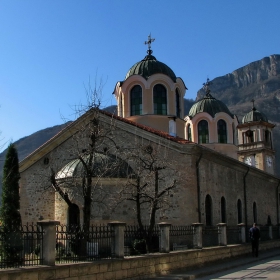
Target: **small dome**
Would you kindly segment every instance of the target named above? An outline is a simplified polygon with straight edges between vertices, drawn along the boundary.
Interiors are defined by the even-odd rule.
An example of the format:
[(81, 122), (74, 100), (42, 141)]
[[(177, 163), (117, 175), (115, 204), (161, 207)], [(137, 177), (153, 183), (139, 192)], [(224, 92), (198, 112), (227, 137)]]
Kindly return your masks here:
[(148, 78), (154, 74), (158, 74), (158, 73), (167, 75), (168, 76), (174, 81), (172, 82), (176, 82), (176, 76), (172, 69), (170, 68), (165, 64), (159, 61), (153, 56), (149, 53), (144, 59), (139, 62), (135, 63), (129, 70), (126, 75), (125, 80), (129, 78), (130, 76), (135, 75), (140, 75), (147, 80)]
[(257, 108), (253, 107), (252, 110), (243, 117), (242, 122), (243, 123), (253, 122), (260, 121), (268, 122), (268, 120), (266, 116), (262, 113), (255, 109)]
[[(93, 172), (93, 177), (108, 178), (125, 178), (134, 173), (132, 169), (126, 162), (115, 156), (111, 155), (107, 155), (99, 153), (95, 153), (92, 166)], [(65, 165), (56, 175), (56, 179), (76, 178), (80, 178), (84, 176), (85, 170), (82, 163), (81, 159), (74, 159)], [(89, 155), (83, 157), (83, 159), (88, 166), (89, 159)]]
[(223, 112), (227, 114), (233, 118), (233, 116), (227, 107), (223, 102), (216, 99), (209, 93), (205, 95), (206, 96), (194, 104), (191, 108), (189, 112), (189, 117), (192, 118), (197, 114), (200, 113), (205, 112), (209, 114), (214, 118), (215, 115), (220, 112)]

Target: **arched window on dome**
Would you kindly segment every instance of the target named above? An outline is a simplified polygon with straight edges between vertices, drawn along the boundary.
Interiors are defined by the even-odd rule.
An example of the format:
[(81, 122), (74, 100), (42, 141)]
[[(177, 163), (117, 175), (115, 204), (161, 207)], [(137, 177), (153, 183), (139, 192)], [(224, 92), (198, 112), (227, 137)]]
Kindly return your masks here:
[(141, 115), (142, 113), (142, 89), (140, 85), (136, 85), (131, 89), (130, 96), (130, 115), (132, 116), (137, 115)]
[(180, 118), (181, 117), (181, 113), (180, 98), (180, 94), (178, 88), (176, 88), (176, 117)]
[(167, 94), (166, 89), (163, 85), (159, 84), (158, 84), (154, 86), (153, 91), (153, 98), (154, 110), (154, 114), (163, 115), (167, 115)]
[(212, 224), (212, 199), (210, 195), (208, 194), (207, 193), (205, 200), (205, 214), (206, 220), (205, 222), (206, 226), (211, 226)]
[(209, 137), (208, 122), (205, 120), (201, 120), (198, 124), (198, 143), (201, 144), (205, 143), (209, 143)]
[(221, 200), (221, 221), (222, 223), (226, 223), (226, 201), (224, 197), (222, 197)]
[(187, 130), (188, 140), (191, 141), (192, 141), (192, 135), (191, 126), (189, 123), (187, 126)]
[(217, 124), (218, 139), (218, 143), (227, 143), (227, 125), (225, 121), (221, 119), (220, 119)]

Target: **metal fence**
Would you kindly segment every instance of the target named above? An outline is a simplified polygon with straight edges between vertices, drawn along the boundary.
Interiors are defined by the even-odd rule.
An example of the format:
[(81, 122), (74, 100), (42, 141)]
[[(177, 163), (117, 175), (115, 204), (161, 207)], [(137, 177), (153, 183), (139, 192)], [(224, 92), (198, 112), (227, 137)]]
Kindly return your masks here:
[(40, 245), (43, 238), (43, 233), (37, 225), (33, 224), (28, 224), (20, 227), (19, 229), (7, 232), (7, 231), (4, 232), (2, 227), (0, 230), (0, 268), (18, 267), (31, 266), (38, 265), (42, 263), (42, 258), (43, 254), (42, 249)]
[(272, 239), (278, 239), (279, 237), (279, 226), (272, 226)]
[(269, 240), (270, 240), (269, 233), (269, 226), (262, 226), (260, 229), (260, 238), (262, 241)]
[(157, 224), (154, 228), (151, 235), (150, 246), (148, 246), (147, 242), (148, 226), (144, 226), (143, 230), (140, 230), (138, 225), (128, 225), (125, 227), (124, 234), (124, 240), (125, 250), (124, 252), (125, 256), (136, 255), (150, 253), (155, 252), (159, 252), (160, 232), (159, 227)]
[(170, 250), (173, 251), (184, 250), (193, 248), (193, 242), (194, 228), (191, 226), (171, 226), (170, 229)]
[(87, 261), (101, 259), (108, 259), (114, 257), (114, 253), (112, 243), (114, 239), (114, 232), (110, 226), (106, 225), (94, 225), (90, 226), (89, 230), (85, 230), (79, 226), (75, 227), (71, 227), (62, 225), (58, 225), (56, 228), (56, 262), (61, 263), (74, 262)]
[(237, 244), (241, 243), (241, 228), (237, 226), (227, 226), (226, 230), (227, 234), (227, 244)]
[(207, 247), (218, 246), (219, 244), (219, 236), (217, 235), (221, 234), (221, 233), (217, 226), (205, 226), (202, 231), (203, 237), (203, 247)]

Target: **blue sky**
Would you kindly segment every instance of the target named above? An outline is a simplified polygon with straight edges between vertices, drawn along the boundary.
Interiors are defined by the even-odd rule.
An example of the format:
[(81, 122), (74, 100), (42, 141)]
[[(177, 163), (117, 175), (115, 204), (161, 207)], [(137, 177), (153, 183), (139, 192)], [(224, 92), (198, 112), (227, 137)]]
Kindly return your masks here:
[(0, 125), (1, 137), (0, 146), (10, 141), (15, 141), (41, 129), (63, 123), (65, 119), (74, 119), (74, 105), (86, 104), (86, 95), (85, 90), (90, 80), (92, 85), (102, 80), (104, 85), (102, 93), (102, 107), (117, 104), (112, 93), (117, 82), (123, 80), (127, 72), (132, 65), (145, 57), (147, 48), (144, 42), (150, 33), (155, 40), (152, 45), (153, 55), (160, 61), (171, 67), (177, 76), (182, 78), (188, 88), (185, 98), (195, 98), (197, 92), (209, 76), (210, 80), (231, 72), (249, 63), (273, 54), (279, 54), (280, 40), (279, 32), (280, 20), (279, 14), (280, 8), (280, 0), (211, 0), (144, 0), (138, 1), (128, 0), (0, 0)]

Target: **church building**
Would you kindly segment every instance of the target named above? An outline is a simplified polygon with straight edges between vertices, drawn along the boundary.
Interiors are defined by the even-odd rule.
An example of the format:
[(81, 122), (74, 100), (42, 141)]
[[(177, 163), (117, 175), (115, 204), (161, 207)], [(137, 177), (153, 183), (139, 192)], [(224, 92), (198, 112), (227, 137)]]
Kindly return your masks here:
[[(275, 175), (275, 152), (273, 146), (273, 124), (269, 122), (266, 116), (255, 108), (253, 100), (253, 109), (246, 114), (240, 122), (235, 115), (231, 113), (225, 104), (211, 95), (211, 84), (209, 80), (204, 84), (205, 96), (194, 104), (188, 112), (184, 112), (184, 99), (187, 88), (185, 82), (175, 74), (171, 68), (156, 59), (151, 49), (151, 44), (154, 40), (149, 35), (147, 43), (148, 47), (147, 55), (129, 69), (123, 81), (117, 82), (113, 91), (117, 101), (117, 116), (100, 110), (99, 119), (103, 126), (109, 128), (113, 124), (112, 134), (117, 147), (132, 147), (137, 143), (144, 145), (160, 145), (162, 153), (167, 154), (166, 159), (176, 171), (178, 186), (169, 198), (172, 207), (159, 211), (156, 217), (157, 222), (165, 221), (179, 225), (187, 225), (198, 222), (207, 225), (214, 225), (221, 222), (231, 225), (242, 223), (249, 225), (255, 222), (265, 225), (269, 220), (273, 224), (279, 224), (279, 179)], [(23, 222), (36, 222), (40, 219), (58, 220), (63, 224), (69, 224), (74, 219), (82, 223), (84, 203), (79, 194), (79, 181), (75, 180), (75, 189), (65, 184), (81, 169), (81, 163), (85, 158), (85, 142), (78, 147), (79, 155), (73, 152), (73, 143), (77, 143), (77, 138), (85, 124), (92, 122), (94, 112), (89, 110), (51, 139), (23, 160), (20, 164), (21, 177), (20, 182), (21, 214)], [(121, 202), (113, 210), (110, 206), (112, 199), (108, 195), (102, 199), (103, 206), (91, 208), (91, 223), (97, 223), (117, 220), (129, 223), (136, 223), (134, 205), (129, 202)], [(111, 194), (117, 195), (118, 189), (126, 179), (126, 175), (121, 172), (110, 176), (106, 173), (101, 179), (98, 175), (91, 181), (99, 184)], [(49, 179), (51, 174), (63, 183), (63, 190), (56, 188)], [(133, 163), (128, 163), (122, 158), (128, 169), (133, 173)], [(96, 162), (105, 156), (100, 154), (96, 158)], [(112, 157), (108, 157), (109, 163)]]

